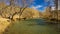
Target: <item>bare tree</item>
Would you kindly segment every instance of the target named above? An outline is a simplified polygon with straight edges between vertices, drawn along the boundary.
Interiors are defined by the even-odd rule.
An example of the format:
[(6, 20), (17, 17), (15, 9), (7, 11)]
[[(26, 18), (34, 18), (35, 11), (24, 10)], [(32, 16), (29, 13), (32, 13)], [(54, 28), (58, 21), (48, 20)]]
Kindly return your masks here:
[(53, 13), (54, 17), (53, 15), (54, 19), (57, 15), (58, 17), (58, 0), (54, 0), (55, 11)]
[(52, 17), (51, 7), (50, 3), (51, 4), (50, 0), (46, 0), (44, 1), (48, 3), (46, 10), (47, 8), (46, 14), (49, 19)]
[(29, 7), (33, 1), (34, 0), (23, 0), (19, 1), (21, 2), (20, 6), (21, 4), (20, 9), (20, 11), (19, 12), (15, 12), (12, 16), (12, 20), (13, 18), (13, 16), (19, 13), (19, 20), (20, 18), (20, 17), (25, 9)]
[(55, 9), (58, 10), (58, 0), (53, 1), (55, 2), (55, 7), (56, 5)]
[(57, 20), (58, 23), (58, 0), (56, 0), (54, 1), (55, 5), (55, 13), (56, 15), (55, 16)]
[(14, 0), (10, 0), (10, 5), (14, 5)]
[[(10, 3), (10, 5), (7, 5), (1, 9), (0, 10), (2, 13), (4, 9), (5, 10), (7, 8), (11, 6), (14, 6), (14, 0), (8, 0)], [(1, 0), (1, 2), (6, 2), (3, 0)], [(10, 8), (12, 11), (12, 7)], [(4, 12), (5, 12), (6, 11), (4, 11)], [(5, 16), (5, 18), (6, 18), (6, 17)]]
[(20, 15), (18, 16), (21, 16), (23, 12), (26, 8), (30, 6), (33, 1), (34, 0), (22, 0), (22, 7), (20, 9)]
[[(33, 0), (22, 0), (20, 1), (19, 1), (20, 9), (20, 11), (18, 12), (16, 12), (10, 15), (11, 16), (7, 17), (13, 20), (13, 16), (19, 13), (20, 15), (18, 16), (21, 16), (24, 10), (30, 6), (32, 4)], [(4, 10), (8, 7), (10, 7), (11, 11), (13, 6), (14, 7), (16, 2), (14, 2), (19, 0), (9, 0), (7, 0), (11, 3), (10, 4), (0, 10)], [(12, 18), (10, 18), (10, 17), (11, 17)]]

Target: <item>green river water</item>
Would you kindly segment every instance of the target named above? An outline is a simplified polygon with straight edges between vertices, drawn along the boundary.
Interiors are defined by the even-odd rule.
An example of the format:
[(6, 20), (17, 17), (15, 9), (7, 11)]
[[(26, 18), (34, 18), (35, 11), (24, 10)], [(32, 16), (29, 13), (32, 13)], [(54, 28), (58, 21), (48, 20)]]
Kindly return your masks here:
[(58, 25), (56, 24), (49, 24), (45, 23), (45, 21), (41, 19), (31, 19), (29, 20), (25, 20), (19, 21), (14, 24), (12, 25), (14, 26), (9, 25), (11, 26), (8, 30), (8, 31), (3, 34), (60, 34), (59, 30), (58, 32), (59, 28), (58, 30)]

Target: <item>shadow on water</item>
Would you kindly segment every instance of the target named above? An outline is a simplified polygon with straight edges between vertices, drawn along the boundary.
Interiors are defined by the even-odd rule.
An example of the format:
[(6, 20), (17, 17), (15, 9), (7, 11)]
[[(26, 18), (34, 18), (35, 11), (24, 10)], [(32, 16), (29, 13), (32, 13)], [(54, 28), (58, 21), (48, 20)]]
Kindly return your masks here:
[(31, 20), (26, 20), (24, 21), (28, 21), (33, 22), (29, 24), (31, 25), (47, 25), (47, 22), (46, 24), (44, 19), (29, 19)]
[(50, 24), (46, 23), (44, 19), (30, 19), (32, 20), (27, 20), (25, 21), (30, 21), (34, 23), (29, 23), (28, 26), (34, 26), (38, 25), (43, 26), (47, 26), (51, 28), (52, 28), (58, 32), (60, 32), (60, 27), (59, 29), (58, 24)]

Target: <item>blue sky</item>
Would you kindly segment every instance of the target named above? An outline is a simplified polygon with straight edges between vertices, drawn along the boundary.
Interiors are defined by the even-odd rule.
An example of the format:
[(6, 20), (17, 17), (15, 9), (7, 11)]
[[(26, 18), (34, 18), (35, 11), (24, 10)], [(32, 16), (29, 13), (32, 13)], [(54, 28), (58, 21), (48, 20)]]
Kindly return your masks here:
[(36, 6), (40, 5), (42, 7), (37, 8), (38, 10), (43, 11), (48, 4), (43, 0), (39, 0), (39, 1), (36, 0), (35, 3), (36, 1)]
[[(49, 2), (44, 0), (33, 0), (35, 1), (31, 4), (33, 5), (30, 5), (30, 7), (36, 9), (40, 11), (44, 11), (44, 10), (49, 4), (48, 3), (50, 2), (50, 5), (53, 6), (54, 5), (53, 0), (49, 0)], [(8, 3), (6, 4), (9, 4), (8, 0), (6, 0), (4, 1)], [(20, 2), (19, 1), (19, 3), (20, 3)]]
[(49, 4), (48, 3), (50, 2), (50, 5), (53, 6), (54, 4), (52, 0), (49, 0), (49, 2), (48, 2), (44, 0), (35, 0), (32, 6), (34, 8), (41, 11), (45, 11), (44, 10)]
[[(33, 4), (34, 7), (33, 8), (37, 9), (43, 11), (44, 9), (47, 5), (48, 4), (43, 1), (45, 0), (35, 0)], [(35, 8), (35, 7), (36, 7), (37, 8)]]

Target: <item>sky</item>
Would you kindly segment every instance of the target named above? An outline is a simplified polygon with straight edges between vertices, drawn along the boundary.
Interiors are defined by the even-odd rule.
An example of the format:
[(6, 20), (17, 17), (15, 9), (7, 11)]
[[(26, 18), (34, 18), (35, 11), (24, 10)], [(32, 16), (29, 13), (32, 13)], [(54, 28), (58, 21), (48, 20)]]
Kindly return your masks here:
[[(50, 2), (50, 5), (53, 6), (54, 5), (53, 0), (48, 0), (46, 1), (46, 0), (34, 0), (33, 3), (30, 5), (30, 8), (36, 9), (40, 11), (44, 11), (44, 9), (49, 5), (48, 3)], [(4, 0), (7, 4), (9, 4), (8, 0)], [(52, 7), (54, 9), (54, 7)], [(48, 2), (48, 1), (50, 1)], [(1, 0), (0, 0), (1, 1)], [(19, 2), (20, 3), (20, 2)]]
[[(54, 6), (54, 2), (52, 0), (47, 0), (46, 2), (45, 0), (35, 0), (32, 6), (35, 9), (39, 10), (39, 11), (44, 11), (45, 8), (49, 5), (48, 3), (50, 2), (50, 6), (52, 6), (52, 9), (54, 9), (53, 5)], [(48, 2), (48, 1), (50, 1)]]
[(39, 9), (37, 10), (43, 11), (47, 5), (48, 4), (43, 1), (45, 0), (35, 0), (32, 6), (34, 9)]

